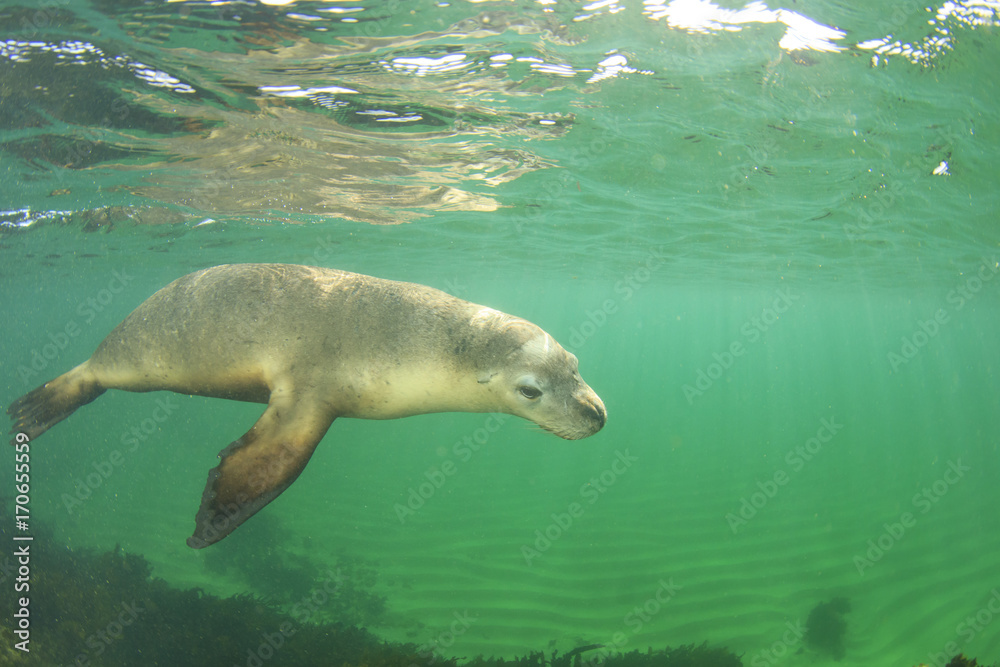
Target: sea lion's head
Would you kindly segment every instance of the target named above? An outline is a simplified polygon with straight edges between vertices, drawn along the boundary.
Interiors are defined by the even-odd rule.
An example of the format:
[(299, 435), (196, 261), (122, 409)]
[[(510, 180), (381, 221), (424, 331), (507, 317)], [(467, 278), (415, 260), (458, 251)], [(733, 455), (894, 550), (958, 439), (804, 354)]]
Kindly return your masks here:
[(542, 428), (565, 439), (581, 439), (594, 434), (605, 425), (607, 413), (603, 402), (579, 374), (577, 357), (567, 351), (546, 332), (530, 322), (492, 311), (495, 316), (490, 327), (497, 338), (494, 345), (490, 346), (494, 352), (503, 351), (492, 359), (490, 364), (480, 372), (479, 383), (486, 386), (503, 411), (532, 421)]

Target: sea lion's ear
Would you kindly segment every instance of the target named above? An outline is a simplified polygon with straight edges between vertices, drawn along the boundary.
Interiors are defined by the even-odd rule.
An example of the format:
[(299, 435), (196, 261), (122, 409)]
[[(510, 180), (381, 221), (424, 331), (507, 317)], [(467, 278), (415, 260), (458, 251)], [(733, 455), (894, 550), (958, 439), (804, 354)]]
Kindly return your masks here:
[(497, 372), (488, 370), (486, 371), (482, 371), (480, 372), (477, 380), (479, 384), (486, 384), (490, 382), (497, 374)]

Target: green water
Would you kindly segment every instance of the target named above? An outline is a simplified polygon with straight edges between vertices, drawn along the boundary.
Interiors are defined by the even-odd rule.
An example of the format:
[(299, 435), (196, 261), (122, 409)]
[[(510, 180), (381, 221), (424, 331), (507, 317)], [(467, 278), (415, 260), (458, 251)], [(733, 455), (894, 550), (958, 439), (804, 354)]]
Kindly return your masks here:
[[(0, 347), (6, 403), (83, 361), (118, 322), (161, 286), (192, 270), (232, 262), (289, 262), (332, 267), (425, 284), (530, 319), (579, 356), (581, 373), (608, 406), (609, 424), (589, 440), (562, 441), (516, 418), (444, 413), (385, 422), (338, 420), (295, 485), (232, 536), (203, 552), (184, 546), (215, 454), (254, 424), (261, 406), (167, 394), (108, 393), (32, 443), (32, 514), (61, 545), (141, 553), (165, 581), (219, 595), (254, 593), (292, 606), (337, 558), (365, 563), (367, 588), (386, 599), (386, 611), (366, 622), (385, 639), (436, 647), (445, 656), (514, 655), (593, 644), (626, 650), (710, 641), (743, 655), (744, 665), (815, 665), (836, 661), (797, 632), (817, 604), (842, 596), (850, 601), (841, 665), (943, 665), (956, 651), (988, 662), (1000, 659), (1000, 463), (998, 175), (997, 6), (791, 2), (795, 15), (706, 13), (698, 30), (689, 14), (640, 3), (300, 3), (292, 5), (71, 2), (0, 6), (0, 174), (5, 332)], [(795, 51), (781, 44), (796, 16), (844, 33)]]

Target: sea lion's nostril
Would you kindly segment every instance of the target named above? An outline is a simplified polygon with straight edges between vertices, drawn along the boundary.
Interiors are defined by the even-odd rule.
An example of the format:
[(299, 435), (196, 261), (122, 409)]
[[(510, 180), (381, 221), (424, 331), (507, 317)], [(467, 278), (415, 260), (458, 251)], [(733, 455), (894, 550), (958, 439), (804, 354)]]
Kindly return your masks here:
[(594, 419), (598, 424), (598, 430), (604, 427), (607, 419), (606, 409), (602, 401), (594, 394), (592, 398), (586, 402), (592, 413)]

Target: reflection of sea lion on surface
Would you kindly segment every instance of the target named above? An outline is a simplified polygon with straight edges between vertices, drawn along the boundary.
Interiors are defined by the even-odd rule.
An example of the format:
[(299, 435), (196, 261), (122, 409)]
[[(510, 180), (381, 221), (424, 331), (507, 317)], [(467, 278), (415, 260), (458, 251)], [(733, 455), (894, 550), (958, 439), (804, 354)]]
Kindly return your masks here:
[(285, 490), (303, 470), (317, 444), (337, 417), (385, 419), (443, 411), (502, 412), (521, 416), (566, 439), (586, 438), (602, 428), (607, 415), (602, 401), (578, 374), (577, 359), (536, 325), (422, 285), (385, 280), (336, 270), (282, 264), (242, 264), (214, 267), (182, 277), (152, 295), (107, 336), (89, 360), (15, 401), (8, 410), (16, 430), (35, 438), (110, 388), (132, 391), (170, 390), (181, 393), (264, 403), (268, 406), (253, 428), (220, 452), (220, 465), (211, 470), (189, 546), (200, 548), (220, 540)]

